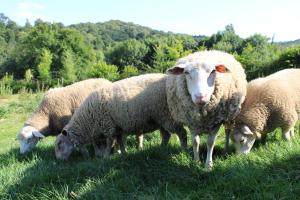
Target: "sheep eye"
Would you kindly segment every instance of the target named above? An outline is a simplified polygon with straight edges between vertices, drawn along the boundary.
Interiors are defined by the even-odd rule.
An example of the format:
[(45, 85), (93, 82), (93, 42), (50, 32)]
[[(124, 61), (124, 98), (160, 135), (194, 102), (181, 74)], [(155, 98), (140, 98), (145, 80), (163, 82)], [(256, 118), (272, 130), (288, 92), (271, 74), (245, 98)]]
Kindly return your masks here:
[(184, 71), (184, 74), (189, 75), (187, 74), (191, 74), (187, 71)]
[(241, 139), (240, 142), (240, 143), (244, 143), (245, 141), (245, 139)]

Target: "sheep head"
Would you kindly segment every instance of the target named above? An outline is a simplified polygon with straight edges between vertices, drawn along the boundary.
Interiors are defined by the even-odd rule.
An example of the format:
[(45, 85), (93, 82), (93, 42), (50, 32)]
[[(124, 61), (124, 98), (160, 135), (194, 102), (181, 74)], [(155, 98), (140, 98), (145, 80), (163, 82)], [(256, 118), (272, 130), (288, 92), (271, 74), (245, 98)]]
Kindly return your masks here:
[(62, 133), (57, 136), (55, 143), (55, 154), (57, 159), (62, 160), (67, 160), (71, 154), (72, 152), (75, 148), (73, 144), (72, 144), (70, 140), (67, 136), (67, 131), (65, 130), (63, 130)]
[(231, 135), (231, 139), (234, 143), (235, 148), (237, 153), (246, 154), (248, 154), (250, 151), (256, 139), (256, 134), (253, 133), (247, 125), (241, 124), (243, 125), (238, 125), (234, 128), (233, 135)]
[(24, 154), (32, 150), (36, 145), (39, 140), (45, 137), (44, 135), (39, 132), (36, 128), (28, 125), (28, 126), (25, 125), (17, 135), (16, 139), (19, 141), (20, 145), (20, 153), (23, 154)]
[(214, 92), (215, 86), (216, 73), (226, 73), (229, 71), (225, 65), (218, 63), (218, 64), (206, 62), (202, 62), (198, 60), (195, 60), (182, 62), (179, 60), (175, 66), (167, 71), (168, 74), (176, 75), (185, 74), (188, 91), (192, 99), (195, 104), (204, 104), (210, 101), (211, 97)]

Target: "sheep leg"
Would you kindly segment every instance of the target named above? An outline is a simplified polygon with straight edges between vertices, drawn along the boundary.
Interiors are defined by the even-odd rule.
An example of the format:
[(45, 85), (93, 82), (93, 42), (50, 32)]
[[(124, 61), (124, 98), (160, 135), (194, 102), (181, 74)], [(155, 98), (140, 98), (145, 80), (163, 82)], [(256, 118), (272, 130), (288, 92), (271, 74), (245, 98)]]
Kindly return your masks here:
[(121, 154), (125, 154), (126, 153), (126, 149), (124, 144), (123, 141), (123, 137), (125, 140), (126, 136), (120, 135), (119, 135), (115, 138), (117, 139), (117, 143), (119, 146), (121, 153)]
[(283, 133), (283, 138), (288, 141), (290, 141), (290, 140), (294, 135), (294, 128), (291, 128), (291, 129)]
[(293, 127), (290, 131), (290, 138), (293, 138), (294, 136), (294, 129)]
[(292, 114), (288, 117), (286, 117), (285, 121), (283, 122), (285, 122), (283, 127), (280, 128), (282, 128), (283, 138), (288, 141), (290, 141), (292, 135), (293, 137), (294, 133), (294, 127), (296, 124), (298, 119), (298, 115), (295, 111), (294, 113), (289, 113)]
[(161, 146), (166, 146), (169, 142), (171, 135), (169, 132), (162, 128), (160, 130), (160, 135), (162, 139)]
[(181, 127), (177, 130), (176, 134), (177, 132), (177, 135), (179, 138), (181, 146), (182, 149), (185, 150), (187, 149), (187, 134), (186, 130), (182, 127)]
[(229, 144), (230, 140), (229, 142), (230, 138), (231, 130), (232, 129), (225, 127), (225, 134), (226, 138), (225, 139), (225, 143), (224, 154), (227, 154), (229, 151)]
[(143, 134), (144, 133), (140, 132), (136, 134), (137, 147), (138, 149), (142, 149), (143, 147)]
[(96, 139), (97, 140), (92, 142), (96, 158), (97, 157), (102, 157), (105, 151), (106, 145), (106, 139), (100, 138), (100, 137)]
[(112, 149), (114, 145), (114, 139), (112, 138), (107, 138), (106, 141), (106, 146), (105, 150), (103, 154), (103, 157), (107, 158), (111, 155)]
[(97, 157), (102, 157), (103, 153), (101, 147), (97, 147), (99, 146), (94, 142), (93, 141), (93, 146), (96, 158)]
[(215, 140), (217, 136), (218, 130), (217, 128), (216, 130), (215, 130), (211, 133), (208, 135), (207, 144), (207, 154), (206, 161), (205, 165), (206, 169), (211, 170), (213, 165), (212, 154), (213, 156), (213, 151), (215, 143)]
[(283, 138), (288, 141), (290, 141), (290, 131), (285, 132), (283, 134)]
[(89, 157), (89, 153), (86, 147), (80, 147), (79, 150), (82, 155), (84, 159), (88, 159)]
[(261, 137), (261, 142), (264, 146), (266, 144), (267, 140), (267, 134), (263, 134)]
[(200, 138), (196, 131), (192, 131), (192, 142), (194, 155), (194, 159), (195, 161), (199, 161), (200, 160), (199, 156), (199, 152)]

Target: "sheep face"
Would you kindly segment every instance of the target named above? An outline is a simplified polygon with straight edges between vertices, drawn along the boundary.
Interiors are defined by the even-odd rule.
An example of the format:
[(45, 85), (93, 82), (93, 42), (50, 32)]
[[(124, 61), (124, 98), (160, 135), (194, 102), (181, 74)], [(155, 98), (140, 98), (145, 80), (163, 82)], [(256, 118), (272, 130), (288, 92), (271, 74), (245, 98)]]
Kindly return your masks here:
[(21, 130), (17, 135), (17, 140), (19, 141), (20, 145), (20, 153), (23, 154), (24, 154), (32, 150), (36, 145), (39, 140), (45, 137), (45, 136), (40, 133), (35, 127), (29, 126), (24, 126)]
[(233, 140), (235, 147), (237, 153), (244, 154), (248, 154), (250, 151), (255, 141), (256, 137), (254, 133), (250, 130), (248, 126), (244, 125), (243, 125), (235, 127), (233, 134), (231, 138)]
[(62, 134), (59, 134), (56, 139), (55, 144), (55, 154), (57, 159), (62, 160), (67, 160), (71, 154), (74, 149), (74, 145), (71, 142), (66, 135)]
[(222, 64), (214, 64), (206, 62), (200, 62), (198, 60), (191, 62), (179, 63), (174, 67), (168, 70), (167, 73), (170, 74), (177, 75), (181, 74), (185, 74), (188, 91), (192, 99), (195, 104), (204, 104), (210, 101), (210, 99), (214, 91), (215, 87), (215, 83), (216, 73), (225, 73), (229, 70)]

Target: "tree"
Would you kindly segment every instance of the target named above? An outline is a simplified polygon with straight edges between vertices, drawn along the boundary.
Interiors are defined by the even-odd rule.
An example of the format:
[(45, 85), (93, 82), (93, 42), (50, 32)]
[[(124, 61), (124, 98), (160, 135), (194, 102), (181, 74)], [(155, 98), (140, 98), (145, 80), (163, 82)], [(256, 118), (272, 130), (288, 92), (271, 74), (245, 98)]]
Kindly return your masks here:
[(99, 62), (93, 65), (92, 66), (89, 71), (88, 73), (88, 77), (99, 78), (103, 78), (107, 79), (111, 81), (115, 81), (115, 80), (119, 79), (118, 67), (114, 65), (108, 64), (104, 61), (99, 61)]
[(185, 53), (183, 45), (183, 41), (175, 37), (168, 37), (156, 39), (153, 43), (154, 53), (152, 56), (153, 62), (152, 60), (153, 69), (148, 70), (148, 71), (153, 72), (161, 72), (163, 73), (174, 64), (177, 59), (185, 55)]
[(214, 34), (210, 37), (205, 37), (200, 40), (199, 45), (201, 46), (205, 46), (209, 49), (215, 49), (225, 51), (231, 53), (240, 53), (242, 48), (242, 39), (235, 33), (234, 28), (232, 24), (230, 24), (226, 26), (224, 31), (219, 31), (215, 34)]
[[(35, 22), (35, 26), (31, 28), (27, 31), (20, 35), (20, 40), (17, 48), (15, 51), (17, 56), (14, 58), (16, 65), (11, 67), (15, 74), (17, 78), (22, 78), (23, 74), (28, 68), (29, 65), (32, 69), (36, 69), (40, 62), (41, 52), (45, 49), (49, 50), (52, 56), (52, 61), (50, 71), (52, 72), (53, 78), (59, 78), (62, 65), (62, 62), (65, 50), (68, 49), (72, 55), (75, 69), (78, 73), (77, 75), (81, 78), (81, 77), (86, 69), (90, 64), (95, 62), (95, 53), (87, 43), (82, 35), (78, 31), (74, 29), (66, 28), (63, 25), (54, 23), (53, 24), (44, 22), (40, 20)], [(37, 78), (39, 74), (35, 74)]]
[(139, 72), (137, 68), (133, 66), (129, 65), (125, 66), (122, 73), (121, 74), (121, 78), (126, 78), (140, 74), (139, 73)]
[(26, 82), (30, 82), (33, 78), (34, 77), (31, 70), (29, 69), (27, 70), (26, 71), (24, 77)]
[(39, 58), (39, 63), (37, 67), (38, 72), (39, 76), (38, 76), (40, 80), (42, 80), (46, 82), (50, 80), (51, 79), (50, 68), (51, 70), (52, 58), (53, 57), (51, 53), (48, 49), (44, 48), (43, 48), (41, 52), (41, 54)]
[(61, 61), (62, 67), (59, 72), (60, 76), (67, 84), (72, 83), (77, 79), (76, 75), (74, 59), (72, 51), (68, 49), (66, 49), (63, 53), (61, 57)]
[(139, 69), (142, 69), (145, 65), (143, 62), (143, 60), (148, 51), (148, 49), (146, 45), (142, 42), (138, 41), (134, 39), (130, 39), (123, 42), (120, 42), (110, 49), (106, 56), (107, 56), (107, 60), (111, 63), (120, 67), (120, 71), (121, 70), (127, 65), (131, 65), (135, 66)]
[(244, 47), (241, 53), (237, 58), (242, 64), (246, 70), (247, 78), (248, 79), (250, 80), (257, 77), (270, 74), (266, 70), (270, 67), (275, 60), (277, 60), (281, 50), (280, 49), (277, 45), (272, 44), (268, 43), (268, 38), (258, 34), (254, 34), (256, 35), (250, 36), (251, 37), (245, 39), (245, 42)]

